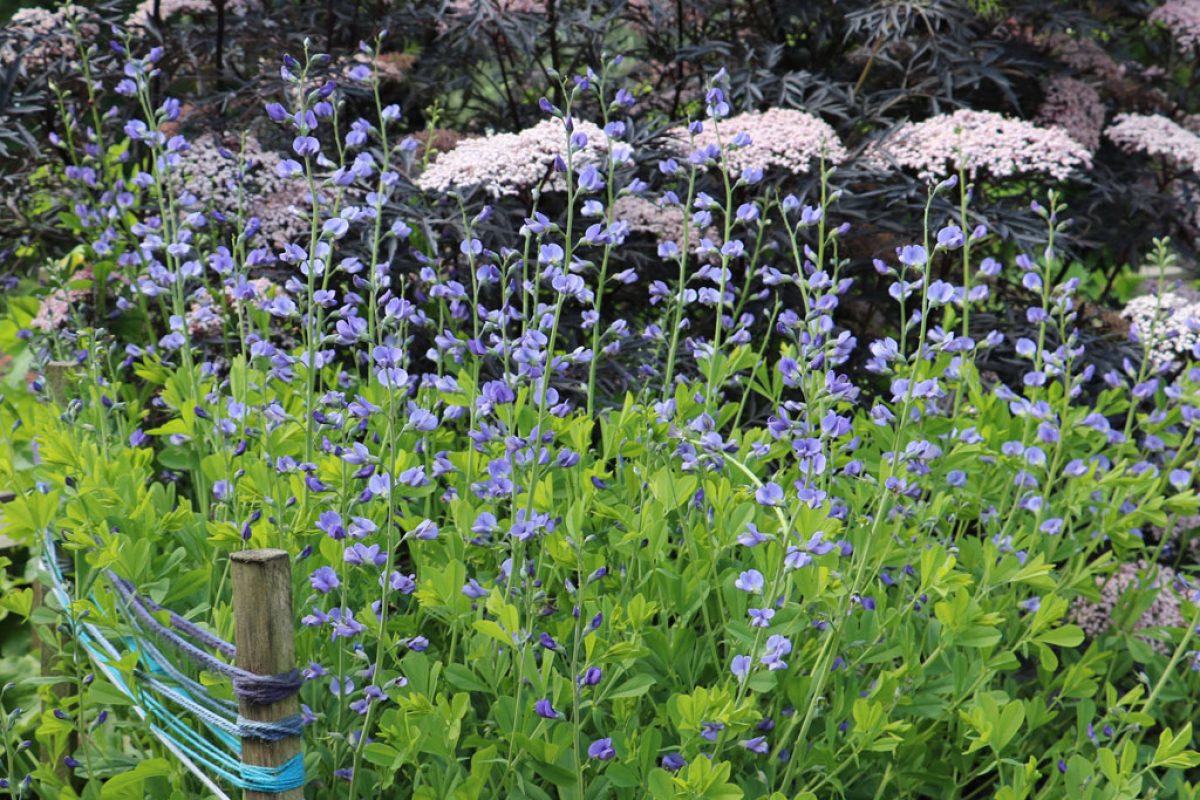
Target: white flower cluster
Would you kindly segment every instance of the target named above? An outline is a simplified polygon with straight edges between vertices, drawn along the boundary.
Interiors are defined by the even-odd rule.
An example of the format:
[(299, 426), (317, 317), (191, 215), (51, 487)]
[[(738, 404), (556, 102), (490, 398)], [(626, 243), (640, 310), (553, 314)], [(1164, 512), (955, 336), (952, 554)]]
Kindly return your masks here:
[(1148, 348), (1151, 361), (1156, 366), (1190, 356), (1194, 347), (1200, 340), (1197, 332), (1200, 328), (1200, 303), (1173, 292), (1165, 291), (1160, 294), (1147, 294), (1132, 299), (1121, 312), (1121, 316), (1130, 320), (1132, 334)]
[(1037, 113), (1037, 122), (1047, 126), (1055, 126), (1064, 130), (1075, 140), (1094, 153), (1099, 146), (1105, 118), (1105, 106), (1098, 92), (1089, 84), (1076, 78), (1060, 77), (1046, 85), (1044, 99)]
[(1126, 152), (1165, 157), (1179, 166), (1194, 170), (1200, 167), (1200, 137), (1165, 116), (1157, 115), (1121, 114), (1114, 119), (1114, 123), (1106, 129), (1105, 136)]
[[(816, 116), (793, 109), (773, 108), (763, 112), (749, 112), (732, 116), (719, 122), (720, 144), (724, 146), (730, 171), (736, 175), (749, 168), (757, 168), (767, 172), (778, 170), (805, 175), (823, 158), (827, 164), (839, 164), (847, 159), (848, 153), (833, 128)], [(704, 124), (703, 131), (694, 137), (693, 148), (701, 148), (718, 143), (718, 131), (710, 120)], [(667, 134), (685, 148), (689, 145), (688, 128), (674, 128)], [(735, 140), (744, 135), (750, 143), (738, 146)]]
[(1059, 127), (1041, 127), (1029, 122), (986, 111), (960, 110), (948, 115), (940, 115), (921, 122), (905, 124), (876, 144), (865, 160), (879, 167), (887, 167), (892, 160), (900, 167), (914, 171), (926, 181), (946, 178), (963, 169), (971, 179), (981, 174), (999, 179), (1028, 174), (1047, 175), (1057, 180), (1064, 180), (1077, 168), (1091, 167), (1091, 153)]
[(1180, 52), (1191, 55), (1200, 45), (1200, 0), (1168, 0), (1148, 15), (1149, 21), (1160, 23), (1165, 26), (1175, 40)]
[[(1097, 576), (1096, 582), (1101, 591), (1098, 603), (1078, 597), (1070, 609), (1070, 619), (1093, 638), (1100, 636), (1112, 626), (1114, 613), (1124, 594), (1135, 589), (1152, 588), (1156, 590), (1154, 601), (1131, 626), (1135, 631), (1158, 627), (1169, 628), (1186, 627), (1187, 623), (1181, 609), (1180, 598), (1172, 587), (1176, 573), (1169, 567), (1158, 565), (1154, 579), (1149, 582), (1143, 576), (1151, 571), (1146, 561), (1123, 563), (1112, 576)], [(1143, 638), (1158, 652), (1167, 652), (1167, 646), (1157, 639)]]
[[(439, 154), (434, 162), (415, 181), (424, 190), (443, 194), (480, 186), (493, 198), (515, 195), (552, 177), (553, 164), (557, 156), (566, 159), (568, 136), (560, 119), (551, 118), (519, 133), (499, 133), (478, 137), (461, 139), (454, 149)], [(588, 142), (573, 152), (572, 163), (576, 171), (584, 165), (601, 161), (608, 145), (607, 138), (601, 129), (589, 122), (575, 121), (572, 136), (584, 135)], [(561, 179), (551, 185), (561, 186)]]

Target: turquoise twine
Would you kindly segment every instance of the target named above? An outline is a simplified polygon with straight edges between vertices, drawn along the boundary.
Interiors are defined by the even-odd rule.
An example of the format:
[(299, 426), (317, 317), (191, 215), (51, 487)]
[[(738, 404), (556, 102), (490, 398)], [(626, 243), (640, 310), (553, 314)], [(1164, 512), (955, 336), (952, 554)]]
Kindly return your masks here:
[[(232, 716), (232, 703), (211, 697), (199, 683), (186, 677), (149, 642), (138, 637), (126, 637), (126, 642), (149, 671), (134, 672), (135, 681), (150, 688), (152, 692), (138, 691), (108, 665), (108, 658), (119, 659), (119, 652), (112, 642), (92, 623), (81, 623), (70, 614), (72, 602), (56, 558), (56, 548), (51, 534), (47, 531), (44, 561), (51, 579), (53, 594), (71, 619), (79, 641), (93, 662), (119, 691), (131, 701), (140, 716), (149, 720), (151, 732), (172, 750), (185, 756), (183, 763), (207, 785), (212, 786), (208, 777), (197, 770), (197, 764), (237, 788), (267, 793), (279, 793), (304, 786), (306, 779), (302, 752), (276, 768), (242, 763), (240, 756), (228, 751), (240, 752), (240, 738), (258, 738), (270, 741), (302, 733), (302, 724), (298, 715), (271, 723), (261, 723)], [(171, 711), (154, 693), (159, 694), (199, 719), (220, 743), (212, 742)], [(166, 675), (185, 684), (188, 688), (170, 686), (153, 675)]]

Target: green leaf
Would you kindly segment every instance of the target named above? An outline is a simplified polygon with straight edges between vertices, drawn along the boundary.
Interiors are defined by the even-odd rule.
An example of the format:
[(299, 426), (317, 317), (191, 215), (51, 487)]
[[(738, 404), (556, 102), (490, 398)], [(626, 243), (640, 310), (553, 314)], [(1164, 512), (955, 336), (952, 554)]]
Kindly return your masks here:
[(24, 620), (28, 618), (32, 610), (33, 602), (33, 592), (31, 588), (11, 589), (0, 596), (0, 607), (21, 616)]
[(1084, 641), (1083, 631), (1077, 625), (1066, 625), (1045, 632), (1036, 637), (1034, 641), (1044, 644), (1070, 648), (1076, 647)]
[(956, 637), (955, 641), (961, 647), (982, 648), (994, 645), (1001, 640), (1001, 634), (998, 629), (987, 626), (978, 625), (972, 626)]
[(607, 699), (613, 699), (639, 697), (647, 693), (657, 680), (653, 674), (643, 673), (631, 677), (607, 695)]
[(461, 664), (452, 664), (444, 668), (444, 675), (448, 683), (455, 688), (470, 691), (491, 694), (492, 690), (482, 682), (475, 672), (468, 666)]
[(484, 633), (494, 639), (506, 646), (511, 646), (514, 644), (512, 635), (505, 631), (498, 623), (493, 620), (478, 620), (473, 623), (473, 627), (478, 631)]
[(366, 745), (363, 750), (363, 758), (373, 764), (383, 767), (397, 767), (402, 760), (400, 752), (390, 745), (375, 742)]
[(1119, 785), (1119, 781), (1120, 775), (1115, 755), (1110, 748), (1105, 747), (1100, 749), (1097, 755), (1101, 771), (1111, 784)]
[(156, 758), (140, 762), (133, 770), (116, 775), (105, 782), (100, 792), (101, 800), (123, 800), (127, 797), (131, 800), (141, 800), (145, 795), (143, 786), (146, 779), (157, 777), (164, 777), (171, 774), (172, 769), (170, 763), (166, 759)]

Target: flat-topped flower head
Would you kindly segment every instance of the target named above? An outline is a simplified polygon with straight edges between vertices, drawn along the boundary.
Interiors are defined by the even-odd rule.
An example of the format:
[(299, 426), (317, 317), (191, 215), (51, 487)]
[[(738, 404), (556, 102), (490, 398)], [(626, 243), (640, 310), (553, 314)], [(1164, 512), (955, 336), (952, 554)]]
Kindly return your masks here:
[(1148, 20), (1163, 25), (1170, 33), (1181, 53), (1190, 54), (1200, 49), (1200, 0), (1168, 0), (1149, 14)]
[(972, 179), (980, 175), (1001, 179), (1024, 175), (1046, 175), (1057, 180), (1066, 179), (1075, 169), (1091, 167), (1091, 153), (1060, 128), (1045, 127), (992, 112), (963, 109), (922, 121), (903, 125), (872, 146), (866, 157), (866, 163), (887, 170), (892, 164), (914, 172), (924, 180), (940, 180), (956, 174), (961, 168)]
[(1200, 166), (1200, 136), (1161, 114), (1121, 114), (1114, 118), (1114, 122), (1105, 131), (1105, 137), (1126, 152), (1165, 158), (1177, 167), (1194, 171)]
[(762, 112), (748, 112), (722, 119), (719, 123), (709, 122), (693, 139), (686, 128), (675, 128), (668, 132), (673, 146), (681, 152), (703, 152), (715, 158), (723, 145), (730, 174), (736, 177), (751, 171), (748, 177), (784, 172), (803, 175), (818, 169), (822, 161), (830, 165), (840, 164), (848, 158), (848, 153), (833, 128), (816, 116), (795, 109), (772, 108)]
[[(461, 140), (453, 149), (438, 155), (435, 160), (416, 180), (418, 186), (427, 191), (444, 194), (478, 187), (491, 197), (512, 196), (536, 186), (551, 177), (556, 159), (564, 159), (569, 142), (561, 118), (551, 118), (519, 133), (499, 133)], [(600, 128), (587, 121), (573, 119), (574, 132), (584, 143), (571, 154), (576, 171), (600, 162), (608, 147), (608, 139)], [(552, 180), (551, 185), (561, 187), (561, 180)]]

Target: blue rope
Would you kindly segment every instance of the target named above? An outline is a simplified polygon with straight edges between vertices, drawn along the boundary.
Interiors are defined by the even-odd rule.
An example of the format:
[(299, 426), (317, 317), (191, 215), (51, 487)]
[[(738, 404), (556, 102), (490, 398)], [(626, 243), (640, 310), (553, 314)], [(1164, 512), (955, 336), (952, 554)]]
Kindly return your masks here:
[[(47, 530), (44, 559), (56, 598), (71, 618), (78, 641), (119, 691), (132, 701), (139, 713), (151, 719), (151, 732), (192, 761), (218, 777), (241, 789), (275, 794), (304, 786), (306, 781), (302, 751), (277, 768), (243, 763), (240, 757), (241, 739), (250, 738), (273, 741), (303, 734), (303, 721), (299, 714), (271, 722), (250, 721), (237, 713), (237, 705), (227, 700), (212, 697), (208, 689), (176, 668), (152, 642), (140, 635), (124, 636), (126, 644), (145, 668), (133, 671), (134, 685), (109, 667), (108, 660), (119, 656), (116, 646), (92, 623), (82, 623), (71, 615), (71, 597), (68, 593), (52, 535)], [(128, 582), (108, 573), (119, 600), (116, 606), (136, 633), (147, 622), (152, 629), (191, 657), (194, 651), (204, 657), (195, 659), (208, 666), (213, 662), (221, 667), (214, 670), (230, 676), (252, 695), (278, 693), (295, 682), (290, 672), (282, 676), (258, 676), (217, 660), (158, 623), (151, 612), (162, 608), (137, 594)], [(171, 624), (205, 644), (228, 655), (233, 646), (172, 613)], [(218, 743), (211, 741), (170, 710), (160, 697), (194, 716), (211, 732)], [(158, 676), (177, 682), (173, 686)], [(139, 691), (139, 684), (151, 691)]]

